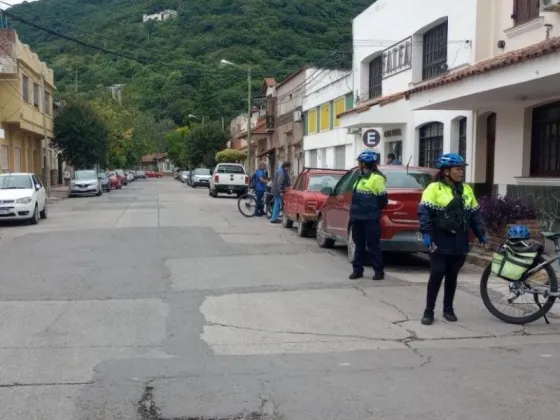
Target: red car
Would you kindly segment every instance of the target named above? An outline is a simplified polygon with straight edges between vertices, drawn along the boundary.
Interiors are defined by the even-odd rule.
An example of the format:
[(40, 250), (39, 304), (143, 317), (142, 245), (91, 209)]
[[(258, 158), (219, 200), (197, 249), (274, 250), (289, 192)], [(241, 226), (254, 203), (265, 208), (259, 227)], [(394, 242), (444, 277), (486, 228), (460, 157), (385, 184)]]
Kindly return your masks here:
[[(436, 171), (428, 168), (416, 168), (400, 166), (383, 166), (379, 168), (387, 178), (387, 186), (389, 202), (381, 217), (381, 246), (383, 251), (406, 252), (426, 252), (422, 244), (417, 213), (418, 206), (424, 189), (430, 184)], [(354, 168), (346, 173), (334, 188), (323, 188), (323, 193), (328, 197), (318, 215), (316, 239), (319, 246), (325, 248), (330, 248), (337, 242), (348, 245), (348, 255), (351, 262), (353, 259), (355, 248), (351, 235), (351, 226), (349, 215), (353, 187), (359, 176), (359, 168)]]
[(116, 175), (118, 178), (121, 185), (122, 186), (127, 186), (128, 184), (128, 179), (124, 171), (120, 169), (116, 169), (118, 170), (115, 170)]
[(161, 178), (162, 176), (162, 174), (158, 172), (152, 171), (146, 171), (146, 177), (149, 178)]
[(344, 170), (305, 168), (299, 175), (293, 187), (287, 190), (284, 197), (284, 205), (282, 219), (282, 225), (287, 228), (291, 228), (295, 221), (297, 224), (297, 229), (299, 237), (307, 237), (316, 224), (317, 218), (317, 213), (327, 198), (327, 196), (321, 193), (321, 190), (326, 187), (334, 188), (339, 180), (348, 171)]
[(115, 172), (112, 172), (108, 173), (108, 176), (111, 187), (111, 189), (121, 189), (122, 187), (121, 182), (119, 178)]

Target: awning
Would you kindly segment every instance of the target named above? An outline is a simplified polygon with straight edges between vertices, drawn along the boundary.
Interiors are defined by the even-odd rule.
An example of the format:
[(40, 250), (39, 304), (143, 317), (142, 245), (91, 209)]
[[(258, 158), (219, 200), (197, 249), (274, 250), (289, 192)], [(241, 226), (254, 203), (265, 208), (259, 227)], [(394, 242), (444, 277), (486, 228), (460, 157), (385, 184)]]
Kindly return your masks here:
[(420, 84), (405, 93), (413, 110), (435, 110), (439, 109), (454, 110), (467, 110), (490, 109), (501, 106), (530, 101), (539, 101), (560, 96), (560, 53), (560, 37), (555, 37), (519, 50), (515, 50)]
[(388, 128), (392, 126), (399, 126), (406, 123), (406, 117), (410, 109), (410, 103), (406, 101), (404, 92), (397, 93), (363, 102), (352, 109), (338, 115), (340, 122), (340, 127), (355, 128), (362, 128), (374, 126), (378, 126)]

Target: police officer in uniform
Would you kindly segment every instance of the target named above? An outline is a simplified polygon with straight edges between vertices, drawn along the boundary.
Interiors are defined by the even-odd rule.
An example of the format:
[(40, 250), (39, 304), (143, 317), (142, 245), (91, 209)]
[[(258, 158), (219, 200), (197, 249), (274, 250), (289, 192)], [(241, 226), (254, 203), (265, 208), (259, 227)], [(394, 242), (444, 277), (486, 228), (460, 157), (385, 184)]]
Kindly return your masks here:
[(355, 244), (355, 251), (353, 265), (353, 271), (349, 278), (355, 280), (363, 277), (366, 249), (371, 250), (374, 272), (373, 280), (384, 280), (384, 265), (380, 245), (381, 232), (380, 221), (381, 211), (386, 207), (388, 200), (386, 189), (386, 177), (377, 169), (379, 155), (372, 150), (368, 150), (361, 153), (357, 158), (361, 172), (359, 179), (355, 182), (352, 198), (350, 212), (350, 220), (352, 228), (352, 238)]
[(436, 181), (432, 183), (424, 190), (418, 212), (419, 220), (424, 245), (430, 250), (430, 275), (427, 288), (427, 299), (426, 308), (421, 322), (425, 325), (431, 325), (434, 321), (434, 309), (441, 284), (445, 278), (443, 317), (450, 322), (458, 322), (454, 310), (453, 303), (457, 285), (458, 274), (466, 259), (466, 255), (469, 251), (469, 230), (472, 230), (482, 244), (487, 244), (488, 241), (480, 215), (479, 207), (471, 187), (463, 182), (467, 164), (461, 156), (455, 153), (448, 153), (439, 157), (436, 166), (439, 170)]

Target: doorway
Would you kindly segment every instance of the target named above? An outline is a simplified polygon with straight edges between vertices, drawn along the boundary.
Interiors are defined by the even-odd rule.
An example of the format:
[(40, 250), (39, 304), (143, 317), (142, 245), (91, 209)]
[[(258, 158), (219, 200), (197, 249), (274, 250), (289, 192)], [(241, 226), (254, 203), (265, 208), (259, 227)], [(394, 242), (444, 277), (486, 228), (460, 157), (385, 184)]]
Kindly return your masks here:
[(492, 113), (487, 117), (486, 132), (486, 137), (487, 141), (486, 148), (486, 179), (484, 191), (484, 195), (491, 195), (493, 191), (494, 183), (495, 150), (496, 136), (496, 113)]

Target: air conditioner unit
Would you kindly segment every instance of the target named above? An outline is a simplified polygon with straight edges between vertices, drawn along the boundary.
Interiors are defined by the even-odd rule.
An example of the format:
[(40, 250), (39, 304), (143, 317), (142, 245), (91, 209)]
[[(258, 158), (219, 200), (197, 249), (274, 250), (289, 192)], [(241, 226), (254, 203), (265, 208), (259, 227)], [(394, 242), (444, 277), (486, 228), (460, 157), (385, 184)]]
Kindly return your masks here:
[(560, 0), (540, 0), (540, 10), (546, 12), (560, 12)]
[(361, 128), (357, 127), (351, 127), (349, 128), (348, 129), (348, 134), (357, 134), (361, 133)]
[(298, 110), (299, 111), (294, 111), (293, 116), (293, 120), (296, 122), (298, 122), (302, 120), (302, 112)]

